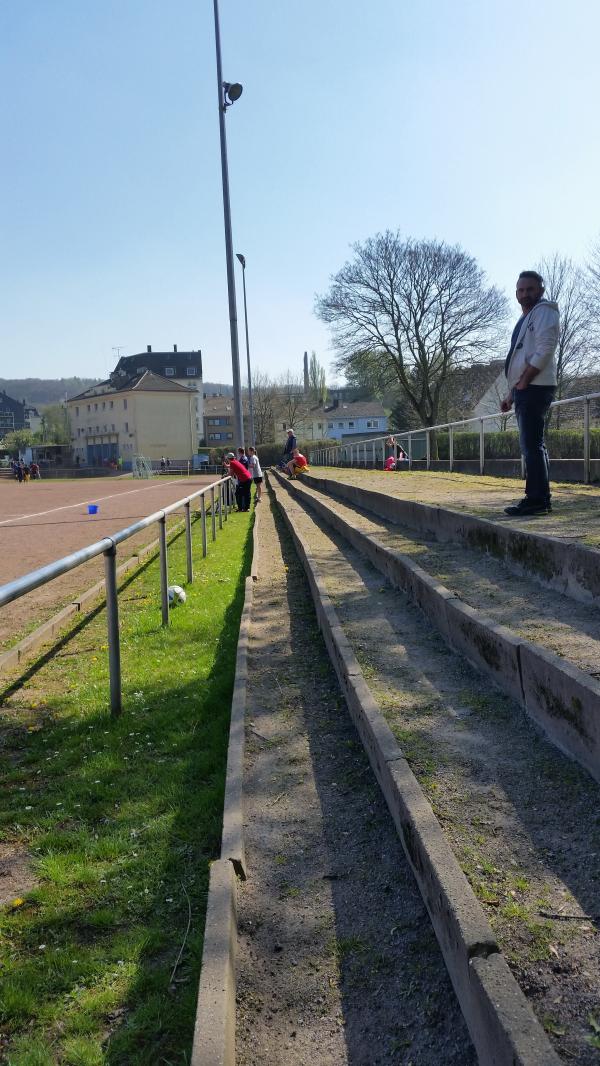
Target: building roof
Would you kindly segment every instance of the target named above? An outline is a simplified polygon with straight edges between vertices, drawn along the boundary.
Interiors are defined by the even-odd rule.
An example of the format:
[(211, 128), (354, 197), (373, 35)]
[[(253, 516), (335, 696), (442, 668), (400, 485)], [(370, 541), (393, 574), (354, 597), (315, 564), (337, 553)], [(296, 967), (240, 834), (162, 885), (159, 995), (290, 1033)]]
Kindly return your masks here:
[(190, 376), (187, 372), (189, 367), (196, 367), (197, 371), (196, 379), (202, 379), (202, 356), (201, 351), (178, 351), (175, 347), (173, 351), (161, 352), (146, 351), (146, 352), (120, 358), (111, 377), (118, 375), (130, 376), (143, 370), (147, 370), (165, 377), (166, 368), (174, 369), (173, 377), (186, 379)]
[(352, 402), (341, 402), (336, 405), (329, 405), (325, 407), (318, 406), (312, 410), (313, 417), (318, 416), (322, 416), (329, 419), (337, 417), (350, 418), (360, 418), (385, 417), (385, 411), (382, 405), (379, 401), (356, 401)]
[(204, 417), (224, 416), (229, 415), (233, 416), (234, 412), (234, 404), (232, 396), (220, 396), (205, 396), (204, 401)]
[(80, 394), (74, 397), (69, 398), (69, 402), (80, 401), (132, 391), (143, 392), (176, 392), (188, 395), (196, 395), (190, 389), (174, 380), (144, 369), (141, 373), (115, 380), (111, 376), (111, 380), (99, 383)]

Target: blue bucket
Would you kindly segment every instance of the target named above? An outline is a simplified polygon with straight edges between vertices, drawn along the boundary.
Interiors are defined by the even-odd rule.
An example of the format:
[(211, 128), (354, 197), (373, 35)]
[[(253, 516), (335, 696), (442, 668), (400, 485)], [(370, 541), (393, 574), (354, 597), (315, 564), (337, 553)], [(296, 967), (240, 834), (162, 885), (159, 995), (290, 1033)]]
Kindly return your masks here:
[(98, 505), (94, 504), (88, 504), (87, 510), (89, 515), (93, 515), (98, 513), (99, 508)]

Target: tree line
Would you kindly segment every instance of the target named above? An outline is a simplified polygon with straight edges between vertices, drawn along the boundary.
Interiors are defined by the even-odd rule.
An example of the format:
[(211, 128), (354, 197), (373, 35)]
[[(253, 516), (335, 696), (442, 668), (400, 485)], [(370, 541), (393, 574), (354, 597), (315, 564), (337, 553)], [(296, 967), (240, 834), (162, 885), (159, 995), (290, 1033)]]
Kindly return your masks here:
[[(503, 291), (489, 283), (475, 259), (459, 246), (440, 241), (403, 238), (399, 232), (386, 231), (352, 247), (353, 256), (331, 279), (330, 289), (316, 300), (315, 313), (330, 327), (337, 356), (335, 365), (350, 383), (395, 398), (394, 422), (397, 429), (443, 422), (454, 388), (465, 369), (483, 361), (504, 358), (508, 348), (509, 304)], [(564, 396), (573, 380), (593, 371), (600, 343), (600, 238), (583, 267), (557, 253), (540, 260), (535, 267), (545, 278), (547, 298), (559, 303), (561, 324), (557, 356), (558, 381), (557, 398)]]

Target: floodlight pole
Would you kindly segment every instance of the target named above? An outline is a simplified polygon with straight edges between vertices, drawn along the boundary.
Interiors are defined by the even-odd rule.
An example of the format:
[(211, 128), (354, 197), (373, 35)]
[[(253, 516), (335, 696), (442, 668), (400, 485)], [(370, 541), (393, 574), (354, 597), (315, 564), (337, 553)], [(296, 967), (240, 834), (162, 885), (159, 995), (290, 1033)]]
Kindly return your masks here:
[(252, 388), (251, 370), (248, 327), (247, 304), (245, 276), (246, 263), (245, 256), (237, 252), (237, 257), (242, 267), (245, 329), (247, 364), (248, 386), (249, 426), (250, 443), (255, 446), (254, 418)]
[(238, 446), (244, 444), (244, 428), (240, 371), (234, 270), (228, 170), (225, 122), (225, 113), (228, 106), (226, 95), (229, 84), (223, 82), (221, 57), (218, 0), (214, 0), (214, 13), (219, 115), (222, 182), (227, 276), (232, 366), (235, 432)]

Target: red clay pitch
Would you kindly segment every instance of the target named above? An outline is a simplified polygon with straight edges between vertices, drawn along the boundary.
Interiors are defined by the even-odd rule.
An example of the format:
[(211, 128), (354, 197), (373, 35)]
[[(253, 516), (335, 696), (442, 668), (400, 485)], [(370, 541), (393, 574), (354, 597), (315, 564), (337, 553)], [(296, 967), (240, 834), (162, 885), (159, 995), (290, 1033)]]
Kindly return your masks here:
[[(137, 481), (127, 478), (82, 479), (75, 481), (36, 481), (20, 484), (7, 479), (0, 479), (0, 585), (56, 560), (111, 534), (217, 480), (216, 476), (199, 475), (188, 478), (167, 478)], [(0, 643), (11, 643), (32, 617), (42, 622), (57, 608), (90, 586), (103, 575), (103, 561), (100, 557), (9, 605), (0, 612)], [(118, 548), (121, 562), (131, 555), (136, 547), (149, 542), (157, 536), (157, 529), (150, 527)], [(88, 515), (87, 504), (98, 504), (97, 515)]]

